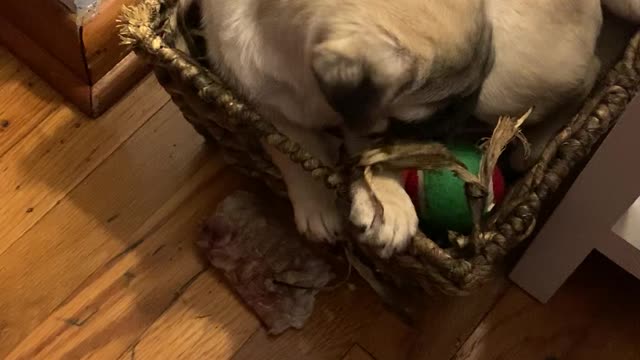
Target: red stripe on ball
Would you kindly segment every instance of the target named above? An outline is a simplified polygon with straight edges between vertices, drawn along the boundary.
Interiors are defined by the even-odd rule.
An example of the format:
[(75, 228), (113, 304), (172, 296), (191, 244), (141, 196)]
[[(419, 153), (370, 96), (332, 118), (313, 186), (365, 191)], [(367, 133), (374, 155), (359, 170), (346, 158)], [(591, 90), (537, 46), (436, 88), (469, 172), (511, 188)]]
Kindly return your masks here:
[(404, 184), (404, 188), (407, 193), (413, 202), (414, 206), (418, 207), (419, 201), (419, 178), (418, 173), (416, 169), (411, 169), (403, 171)]
[(505, 194), (505, 180), (503, 175), (500, 169), (496, 165), (493, 175), (492, 179), (493, 185), (494, 200), (495, 204), (500, 204), (504, 200)]

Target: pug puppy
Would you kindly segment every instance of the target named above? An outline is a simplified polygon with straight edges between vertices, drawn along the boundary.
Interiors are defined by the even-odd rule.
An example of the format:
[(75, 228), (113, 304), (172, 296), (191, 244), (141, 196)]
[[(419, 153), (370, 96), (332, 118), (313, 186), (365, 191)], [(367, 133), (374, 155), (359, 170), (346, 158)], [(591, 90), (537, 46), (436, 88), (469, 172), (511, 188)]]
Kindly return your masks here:
[[(473, 99), (491, 67), (493, 55), (490, 24), (487, 20), (484, 0), (181, 0), (183, 9), (195, 3), (201, 8), (203, 31), (212, 67), (252, 102), (260, 113), (275, 124), (278, 129), (326, 164), (335, 164), (341, 139), (331, 138), (326, 129), (340, 128), (347, 146), (353, 154), (369, 144), (369, 138), (383, 135), (393, 123), (413, 123), (427, 121), (439, 110), (455, 102)], [(353, 203), (349, 219), (361, 231), (360, 240), (379, 247), (382, 257), (404, 248), (417, 230), (418, 219), (411, 201), (396, 174), (375, 174), (372, 184), (384, 210), (381, 219), (363, 181), (352, 186)], [(313, 239), (332, 242), (341, 236), (344, 226), (337, 208), (335, 195), (296, 164), (265, 142), (264, 147), (282, 173), (293, 206), (298, 230)]]

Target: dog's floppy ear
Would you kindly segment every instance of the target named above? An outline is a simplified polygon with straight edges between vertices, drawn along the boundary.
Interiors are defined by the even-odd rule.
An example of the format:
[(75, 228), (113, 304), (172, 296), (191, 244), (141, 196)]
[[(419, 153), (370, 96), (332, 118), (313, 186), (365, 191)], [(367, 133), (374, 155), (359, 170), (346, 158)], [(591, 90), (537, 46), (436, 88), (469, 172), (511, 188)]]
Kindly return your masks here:
[(354, 127), (366, 126), (363, 122), (367, 121), (369, 114), (379, 106), (382, 99), (382, 91), (379, 85), (374, 82), (371, 66), (356, 56), (347, 55), (328, 47), (320, 46), (313, 51), (312, 69), (320, 88), (330, 105), (343, 117), (345, 122)]

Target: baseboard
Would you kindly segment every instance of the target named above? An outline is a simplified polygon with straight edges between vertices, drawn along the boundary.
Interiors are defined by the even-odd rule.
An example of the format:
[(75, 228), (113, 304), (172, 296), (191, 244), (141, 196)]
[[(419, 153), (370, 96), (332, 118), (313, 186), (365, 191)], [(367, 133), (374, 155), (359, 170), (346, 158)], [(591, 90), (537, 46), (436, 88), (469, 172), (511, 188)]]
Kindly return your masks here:
[(116, 25), (117, 20), (120, 15), (123, 6), (129, 6), (137, 3), (141, 0), (101, 0), (97, 9), (90, 17), (81, 19), (82, 34), (81, 40), (84, 47), (87, 70), (91, 82), (96, 83), (119, 63), (123, 59), (127, 56), (129, 52), (127, 48), (122, 45)]
[(98, 116), (106, 111), (126, 93), (132, 86), (136, 84), (149, 73), (150, 67), (141, 59), (132, 52), (117, 64), (94, 85), (91, 88), (91, 107), (93, 116)]

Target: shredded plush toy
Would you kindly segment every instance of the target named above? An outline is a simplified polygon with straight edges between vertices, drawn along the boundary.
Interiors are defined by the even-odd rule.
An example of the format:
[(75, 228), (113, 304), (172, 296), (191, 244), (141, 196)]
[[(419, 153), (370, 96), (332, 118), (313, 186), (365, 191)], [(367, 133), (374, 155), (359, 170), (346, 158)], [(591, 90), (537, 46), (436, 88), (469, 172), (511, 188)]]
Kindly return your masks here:
[(225, 199), (218, 208), (215, 214), (205, 223), (201, 245), (207, 250), (208, 257), (213, 266), (222, 272), (232, 287), (261, 320), (271, 334), (279, 334), (290, 328), (301, 328), (312, 313), (315, 297), (319, 290), (325, 287), (333, 277), (330, 266), (306, 247), (303, 239), (297, 232), (292, 220), (292, 215), (278, 209), (278, 201), (271, 198), (264, 198), (245, 192), (236, 192)]

